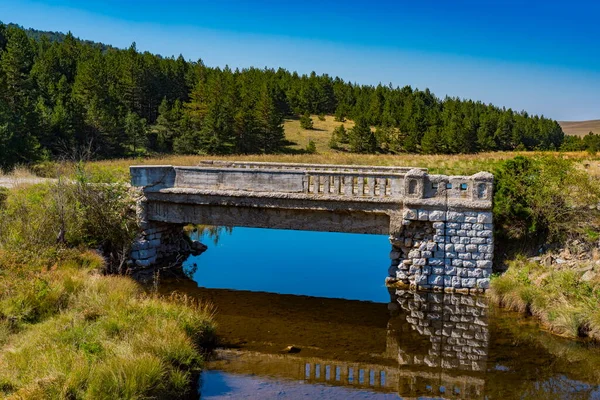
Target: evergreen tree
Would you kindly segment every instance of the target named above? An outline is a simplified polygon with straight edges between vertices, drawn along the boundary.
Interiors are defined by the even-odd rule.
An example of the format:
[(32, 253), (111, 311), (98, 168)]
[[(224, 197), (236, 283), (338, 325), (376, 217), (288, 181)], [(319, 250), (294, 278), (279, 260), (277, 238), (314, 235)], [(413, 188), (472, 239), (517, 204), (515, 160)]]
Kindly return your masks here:
[[(385, 152), (464, 153), (483, 151), (523, 149), (595, 148), (595, 139), (577, 140), (566, 138), (558, 122), (547, 118), (459, 98), (437, 98), (429, 91), (403, 87), (358, 85), (325, 75), (303, 75), (280, 68), (276, 70), (252, 68), (234, 71), (204, 66), (202, 60), (187, 61), (182, 57), (166, 58), (137, 50), (135, 44), (124, 50), (101, 44), (79, 40), (72, 35), (25, 30), (0, 24), (0, 167), (9, 168), (18, 163), (34, 162), (45, 157), (59, 157), (71, 148), (92, 145), (95, 156), (104, 158), (125, 156), (139, 149), (146, 138), (149, 150), (194, 154), (267, 153), (280, 151), (284, 144), (283, 119), (285, 115), (300, 114), (303, 129), (312, 129), (311, 114), (334, 114), (338, 122), (347, 118), (358, 121), (350, 140), (339, 134), (332, 135), (332, 146), (350, 142), (353, 151), (370, 152), (381, 150)], [(376, 126), (376, 133), (371, 132), (370, 126)]]
[(18, 163), (23, 163), (39, 159), (39, 141), (35, 133), (38, 133), (39, 119), (36, 112), (35, 101), (36, 96), (34, 83), (29, 75), (34, 63), (34, 50), (23, 30), (11, 27), (6, 30), (6, 48), (1, 52), (0, 67), (0, 168), (10, 168)]
[(313, 122), (308, 112), (306, 112), (301, 116), (300, 121), (300, 125), (303, 129), (307, 129), (308, 130), (313, 129)]
[(333, 130), (328, 146), (332, 149), (338, 149), (340, 148), (340, 144), (343, 143), (347, 144), (348, 142), (348, 135), (346, 130), (343, 124), (341, 124)]
[(144, 118), (140, 118), (136, 113), (132, 112), (128, 112), (125, 118), (125, 132), (127, 136), (129, 144), (132, 146), (134, 156), (137, 155), (138, 148), (146, 145), (146, 121)]
[(377, 147), (376, 139), (366, 119), (360, 118), (355, 122), (355, 126), (350, 130), (349, 139), (350, 151), (357, 153), (373, 153), (376, 151)]
[(262, 151), (266, 153), (271, 153), (280, 150), (283, 144), (285, 137), (283, 126), (283, 117), (276, 108), (274, 100), (268, 91), (267, 86), (263, 85), (256, 107), (257, 118), (260, 134), (260, 140), (262, 144)]

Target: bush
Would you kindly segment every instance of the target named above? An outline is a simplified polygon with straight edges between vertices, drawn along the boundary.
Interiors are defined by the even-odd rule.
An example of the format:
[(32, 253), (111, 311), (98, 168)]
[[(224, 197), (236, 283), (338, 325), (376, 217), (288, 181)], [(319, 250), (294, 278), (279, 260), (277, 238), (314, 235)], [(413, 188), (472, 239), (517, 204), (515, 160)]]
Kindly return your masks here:
[(590, 175), (576, 167), (572, 161), (556, 157), (546, 157), (530, 158), (518, 156), (513, 159), (505, 161), (495, 172), (496, 189), (494, 196), (494, 215), (499, 235), (512, 239), (535, 238), (547, 240), (557, 240), (563, 238), (566, 232), (578, 230), (584, 225), (592, 221), (590, 206), (596, 206), (600, 199), (600, 192), (598, 184)]
[(305, 112), (300, 119), (300, 125), (303, 129), (307, 129), (308, 130), (313, 129), (313, 122), (308, 112)]
[(324, 114), (319, 114), (318, 117), (319, 121), (325, 121), (326, 119)]
[(317, 151), (316, 144), (313, 140), (309, 140), (305, 150), (308, 154), (316, 154)]
[(137, 222), (135, 214), (135, 202), (125, 184), (94, 184), (87, 182), (85, 175), (80, 174), (75, 182), (65, 182), (60, 180), (56, 183), (51, 183), (13, 189), (6, 198), (0, 214), (0, 248), (26, 252), (33, 255), (40, 255), (55, 248), (57, 243), (69, 247), (82, 247), (98, 249), (107, 257), (109, 269), (117, 271), (122, 266), (131, 244), (137, 232)]

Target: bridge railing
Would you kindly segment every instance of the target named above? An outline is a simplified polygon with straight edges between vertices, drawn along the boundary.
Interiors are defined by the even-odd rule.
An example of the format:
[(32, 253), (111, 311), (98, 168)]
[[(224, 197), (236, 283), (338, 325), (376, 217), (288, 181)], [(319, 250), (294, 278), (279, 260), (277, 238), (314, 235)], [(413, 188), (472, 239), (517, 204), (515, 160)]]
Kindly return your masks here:
[(393, 174), (361, 173), (329, 172), (307, 171), (305, 193), (320, 195), (327, 195), (351, 197), (369, 197), (390, 198), (402, 196), (402, 187), (405, 177)]

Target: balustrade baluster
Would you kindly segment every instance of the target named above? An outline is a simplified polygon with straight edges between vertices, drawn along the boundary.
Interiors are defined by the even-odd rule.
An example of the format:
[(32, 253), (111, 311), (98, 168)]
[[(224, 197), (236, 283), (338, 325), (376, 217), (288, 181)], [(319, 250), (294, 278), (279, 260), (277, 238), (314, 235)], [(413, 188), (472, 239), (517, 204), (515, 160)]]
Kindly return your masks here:
[(364, 182), (365, 178), (359, 176), (358, 179), (358, 196), (364, 196)]
[(334, 176), (333, 181), (333, 194), (337, 194), (336, 195), (341, 193), (340, 188), (341, 180), (339, 176)]
[(330, 193), (330, 188), (331, 176), (325, 176), (324, 179), (324, 193), (327, 195), (331, 194)]
[(318, 175), (316, 175), (312, 178), (314, 179), (313, 186), (314, 184), (314, 190), (313, 188), (314, 194), (318, 194), (320, 191), (320, 176)]
[(353, 177), (349, 176), (345, 176), (344, 178), (343, 176), (344, 186), (344, 195), (349, 196), (353, 196)]
[(373, 177), (369, 177), (368, 180), (369, 195), (372, 197), (376, 196), (375, 195), (375, 187), (376, 183), (375, 180), (377, 178)]
[(384, 197), (386, 196), (387, 184), (387, 179), (385, 178), (378, 178), (379, 188), (379, 195), (380, 197)]
[(349, 384), (348, 377), (348, 366), (345, 365), (338, 368), (340, 368), (340, 377), (339, 381), (344, 384)]

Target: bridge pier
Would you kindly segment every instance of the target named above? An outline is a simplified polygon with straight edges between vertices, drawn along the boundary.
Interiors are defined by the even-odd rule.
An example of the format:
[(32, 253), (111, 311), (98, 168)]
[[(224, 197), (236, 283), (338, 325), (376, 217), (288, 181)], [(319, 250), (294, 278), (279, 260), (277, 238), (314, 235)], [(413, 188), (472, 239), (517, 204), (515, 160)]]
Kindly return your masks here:
[(136, 269), (140, 269), (173, 263), (175, 264), (183, 262), (190, 254), (199, 254), (206, 250), (206, 246), (200, 242), (191, 240), (184, 230), (184, 224), (178, 223), (168, 223), (157, 221), (147, 220), (147, 199), (143, 196), (139, 196), (137, 204), (137, 213), (140, 229), (137, 237), (131, 247), (130, 260), (130, 266)]
[(492, 215), (490, 211), (446, 211), (408, 208), (404, 211), (403, 230), (389, 237), (393, 249), (390, 254), (391, 262), (388, 282), (396, 286), (422, 290), (427, 290), (468, 293), (480, 293), (489, 287), (489, 279), (492, 273), (492, 265), (494, 245)]

